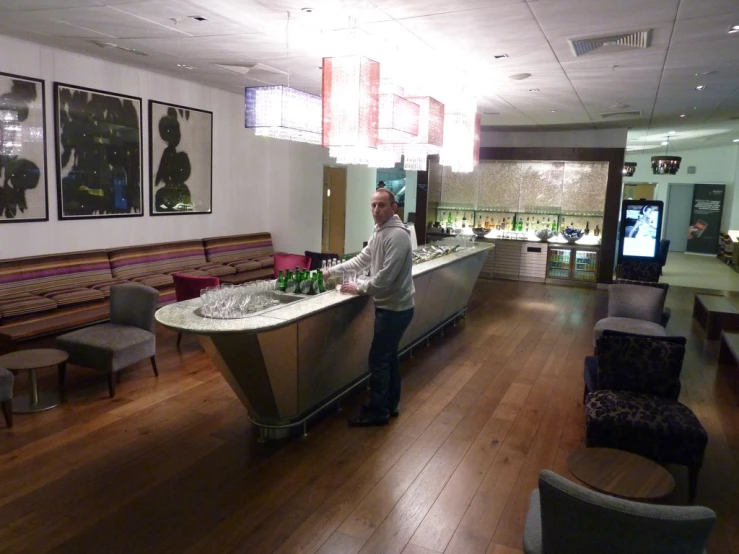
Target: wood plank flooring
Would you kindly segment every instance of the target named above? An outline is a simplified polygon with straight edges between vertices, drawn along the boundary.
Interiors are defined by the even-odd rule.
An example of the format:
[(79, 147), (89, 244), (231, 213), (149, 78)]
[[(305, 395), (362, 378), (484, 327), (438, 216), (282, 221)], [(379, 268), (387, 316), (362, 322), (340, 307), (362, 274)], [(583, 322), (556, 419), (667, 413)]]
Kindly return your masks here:
[[(14, 429), (0, 428), (0, 552), (113, 553), (286, 553), (519, 554), (529, 495), (542, 468), (550, 468), (574, 480), (565, 467), (568, 454), (583, 446), (582, 359), (592, 351), (592, 326), (606, 311), (606, 291), (510, 282), (480, 280), (472, 294), (468, 318), (402, 363), (404, 378), (400, 417), (385, 428), (349, 429), (344, 420), (363, 400), (364, 391), (349, 399), (340, 413), (330, 413), (310, 426), (308, 435), (273, 444), (260, 444), (241, 404), (195, 341), (185, 335), (180, 352), (175, 347), (176, 334), (160, 328), (158, 336), (159, 379), (153, 376), (147, 361), (124, 372), (115, 400), (108, 399), (104, 376), (80, 367), (68, 367), (68, 397), (60, 407), (43, 413), (17, 416)], [(716, 510), (720, 518), (708, 545), (711, 554), (739, 554), (739, 420), (737, 367), (716, 367), (717, 343), (704, 341), (702, 331), (691, 321), (693, 290), (672, 287), (667, 300), (674, 313), (668, 331), (689, 337), (681, 400), (695, 410), (711, 436), (696, 501)], [(685, 504), (688, 478), (683, 467), (670, 467), (678, 486), (666, 502)], [(40, 388), (54, 388), (56, 375), (47, 369), (40, 376)], [(23, 391), (27, 383), (20, 377), (15, 391)]]

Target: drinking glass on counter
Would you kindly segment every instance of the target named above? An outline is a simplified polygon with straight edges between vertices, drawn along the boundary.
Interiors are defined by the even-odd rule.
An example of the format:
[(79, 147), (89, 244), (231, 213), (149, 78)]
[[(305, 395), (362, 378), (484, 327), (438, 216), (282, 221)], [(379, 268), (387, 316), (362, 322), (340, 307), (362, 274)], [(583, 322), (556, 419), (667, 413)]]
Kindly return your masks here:
[(252, 313), (265, 309), (279, 303), (273, 292), (276, 287), (276, 280), (262, 280), (239, 285), (223, 284), (216, 287), (202, 289), (200, 296), (202, 303), (202, 315), (211, 318), (236, 318), (245, 317)]

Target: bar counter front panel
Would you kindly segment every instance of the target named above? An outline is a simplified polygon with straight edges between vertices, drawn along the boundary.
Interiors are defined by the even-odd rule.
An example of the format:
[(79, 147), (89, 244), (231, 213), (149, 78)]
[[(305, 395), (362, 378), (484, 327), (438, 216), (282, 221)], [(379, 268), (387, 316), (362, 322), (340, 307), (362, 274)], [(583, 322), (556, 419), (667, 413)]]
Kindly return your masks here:
[[(247, 409), (253, 421), (264, 428), (292, 425), (368, 376), (367, 358), (373, 334), (374, 305), (370, 297), (354, 297), (332, 291), (265, 310), (253, 316), (240, 319), (212, 319), (199, 316), (200, 298), (165, 306), (156, 312), (156, 320), (174, 331), (197, 334), (203, 347)], [(414, 317), (401, 342), (401, 350), (410, 348), (440, 326), (463, 313), (483, 264), (493, 245), (479, 244), (473, 249), (454, 253), (416, 265), (413, 270), (416, 292)]]

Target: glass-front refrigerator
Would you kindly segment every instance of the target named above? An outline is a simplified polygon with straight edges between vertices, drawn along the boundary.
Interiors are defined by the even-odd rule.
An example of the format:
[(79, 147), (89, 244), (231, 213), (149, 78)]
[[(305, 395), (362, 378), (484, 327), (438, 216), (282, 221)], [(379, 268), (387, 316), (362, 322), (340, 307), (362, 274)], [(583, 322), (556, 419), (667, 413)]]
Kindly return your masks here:
[(566, 284), (584, 284), (597, 285), (597, 273), (599, 258), (599, 249), (594, 247), (586, 247), (563, 245), (550, 245), (547, 267), (547, 282)]
[(570, 247), (555, 247), (549, 246), (549, 257), (547, 269), (547, 278), (569, 280), (571, 272), (572, 250)]

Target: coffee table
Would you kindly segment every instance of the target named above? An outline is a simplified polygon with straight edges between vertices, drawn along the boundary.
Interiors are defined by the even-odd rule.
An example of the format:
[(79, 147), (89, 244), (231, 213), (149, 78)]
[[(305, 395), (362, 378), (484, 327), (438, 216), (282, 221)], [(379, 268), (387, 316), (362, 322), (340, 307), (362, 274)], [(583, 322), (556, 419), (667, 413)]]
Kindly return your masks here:
[(29, 393), (15, 396), (13, 400), (13, 413), (35, 413), (57, 407), (61, 401), (60, 394), (55, 391), (38, 391), (37, 370), (51, 366), (57, 365), (61, 382), (65, 371), (68, 354), (63, 351), (55, 349), (28, 349), (14, 352), (0, 356), (0, 366), (14, 372), (29, 371)]
[(675, 482), (671, 474), (659, 464), (636, 454), (621, 450), (609, 448), (585, 448), (570, 455), (567, 461), (568, 468), (572, 474), (584, 483), (597, 490), (612, 495), (634, 500), (650, 501), (664, 497), (674, 490)]

